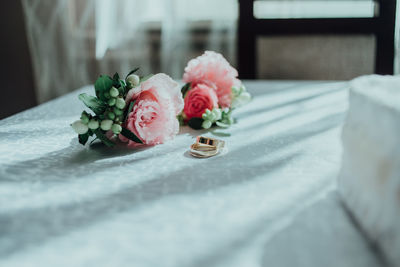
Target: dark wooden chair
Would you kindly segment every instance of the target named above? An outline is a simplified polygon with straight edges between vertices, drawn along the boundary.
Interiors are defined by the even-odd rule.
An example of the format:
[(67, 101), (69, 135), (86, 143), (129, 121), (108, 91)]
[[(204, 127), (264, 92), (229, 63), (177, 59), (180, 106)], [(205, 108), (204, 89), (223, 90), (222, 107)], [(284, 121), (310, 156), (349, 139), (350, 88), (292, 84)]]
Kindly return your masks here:
[(372, 34), (376, 36), (375, 73), (380, 74), (393, 74), (394, 62), (394, 40), (395, 28), (396, 0), (376, 0), (379, 5), (379, 13), (376, 17), (368, 18), (316, 18), (294, 19), (256, 19), (253, 14), (254, 9), (253, 4), (254, 0), (239, 0), (238, 51), (238, 66), (241, 79), (255, 79), (257, 71), (256, 66), (257, 53), (256, 50), (256, 41), (258, 36), (297, 35), (328, 34)]

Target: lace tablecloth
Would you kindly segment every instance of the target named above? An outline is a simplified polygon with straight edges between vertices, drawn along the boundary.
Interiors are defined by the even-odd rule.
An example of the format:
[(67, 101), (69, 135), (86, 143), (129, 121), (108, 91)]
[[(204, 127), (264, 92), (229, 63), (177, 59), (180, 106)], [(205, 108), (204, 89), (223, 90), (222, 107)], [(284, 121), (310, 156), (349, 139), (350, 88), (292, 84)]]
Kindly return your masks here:
[[(109, 149), (95, 144), (91, 147), (81, 147), (69, 124), (78, 118), (83, 107), (77, 98), (78, 93), (91, 91), (88, 87), (0, 121), (0, 266), (165, 266), (247, 266), (381, 266), (380, 257), (372, 250), (343, 207), (336, 192), (336, 179), (341, 163), (340, 131), (347, 107), (347, 84), (340, 82), (261, 82), (244, 82), (254, 98), (250, 104), (233, 112), (238, 122), (229, 129), (215, 129), (208, 131), (195, 131), (183, 126), (179, 135), (172, 141), (162, 145), (134, 150), (119, 148)], [(199, 133), (225, 140), (228, 149), (227, 153), (208, 159), (193, 159), (187, 151)]]

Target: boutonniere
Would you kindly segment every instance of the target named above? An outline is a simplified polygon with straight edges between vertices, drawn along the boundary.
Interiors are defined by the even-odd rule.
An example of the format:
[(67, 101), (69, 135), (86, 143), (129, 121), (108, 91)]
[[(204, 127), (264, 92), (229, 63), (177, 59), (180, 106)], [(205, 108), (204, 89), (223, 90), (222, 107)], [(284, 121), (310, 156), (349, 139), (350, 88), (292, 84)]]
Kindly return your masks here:
[(251, 97), (242, 83), (237, 77), (238, 73), (221, 54), (211, 51), (207, 51), (202, 55), (189, 61), (183, 76), (183, 80), (186, 84), (181, 89), (184, 100), (184, 109), (179, 117), (181, 124), (186, 124), (195, 129), (207, 129), (215, 125), (223, 128), (227, 128), (235, 122), (232, 116), (232, 111), (236, 108), (245, 104), (250, 101)]
[(137, 76), (138, 67), (127, 74), (124, 80), (116, 72), (112, 78), (106, 75), (101, 75), (94, 84), (95, 96), (92, 96), (85, 93), (79, 95), (79, 98), (92, 112), (83, 111), (79, 120), (75, 121), (71, 125), (78, 135), (80, 144), (85, 145), (90, 137), (94, 137), (94, 140), (98, 139), (107, 146), (114, 146), (118, 140), (130, 146), (147, 145), (154, 145), (162, 143), (173, 138), (179, 132), (179, 124), (177, 118), (183, 108), (183, 101), (179, 85), (167, 75), (162, 73), (143, 77)]

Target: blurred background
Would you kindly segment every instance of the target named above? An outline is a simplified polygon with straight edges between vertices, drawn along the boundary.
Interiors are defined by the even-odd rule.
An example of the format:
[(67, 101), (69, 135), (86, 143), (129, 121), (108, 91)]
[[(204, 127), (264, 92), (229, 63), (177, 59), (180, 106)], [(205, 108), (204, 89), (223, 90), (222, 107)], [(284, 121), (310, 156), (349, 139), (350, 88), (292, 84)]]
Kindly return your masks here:
[(72, 91), (84, 85), (93, 83), (99, 74), (112, 74), (118, 71), (121, 75), (140, 65), (142, 74), (164, 72), (179, 80), (188, 60), (201, 54), (206, 50), (213, 50), (222, 53), (232, 65), (238, 68), (241, 78), (261, 79), (322, 80), (348, 80), (360, 75), (374, 73), (391, 74), (400, 72), (398, 15), (396, 9), (396, 0), (375, 1), (371, 0), (163, 0), (9, 0), (1, 2), (2, 37), (1, 52), (2, 94), (0, 105), (0, 119)]

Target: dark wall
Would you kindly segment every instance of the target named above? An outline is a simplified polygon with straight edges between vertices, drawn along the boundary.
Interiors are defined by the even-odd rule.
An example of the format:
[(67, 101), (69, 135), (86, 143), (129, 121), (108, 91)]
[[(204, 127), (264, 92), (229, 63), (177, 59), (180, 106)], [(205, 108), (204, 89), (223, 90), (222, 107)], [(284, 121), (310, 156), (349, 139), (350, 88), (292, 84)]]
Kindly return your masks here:
[(24, 17), (21, 0), (7, 0), (0, 2), (0, 34), (1, 38), (0, 47), (0, 71), (1, 75), (0, 88), (0, 119), (1, 119), (36, 105), (35, 92), (34, 88), (32, 67), (31, 62), (25, 27)]

